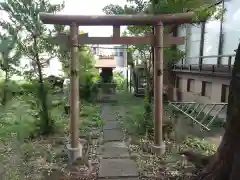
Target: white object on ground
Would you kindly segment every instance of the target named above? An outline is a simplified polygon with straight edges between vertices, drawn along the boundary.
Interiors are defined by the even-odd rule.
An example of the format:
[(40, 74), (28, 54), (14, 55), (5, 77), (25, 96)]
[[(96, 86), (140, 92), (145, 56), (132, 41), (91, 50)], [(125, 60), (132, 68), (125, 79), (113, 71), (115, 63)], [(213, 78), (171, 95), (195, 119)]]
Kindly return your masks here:
[(65, 79), (64, 80), (63, 85), (64, 99), (66, 105), (69, 106), (70, 104), (70, 80), (71, 79), (67, 78)]

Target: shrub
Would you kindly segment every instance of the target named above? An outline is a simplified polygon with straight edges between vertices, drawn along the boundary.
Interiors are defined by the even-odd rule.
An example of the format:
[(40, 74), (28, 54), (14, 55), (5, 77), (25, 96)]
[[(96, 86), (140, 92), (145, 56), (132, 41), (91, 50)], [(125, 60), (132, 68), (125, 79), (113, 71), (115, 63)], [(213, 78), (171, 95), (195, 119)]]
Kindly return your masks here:
[(124, 78), (124, 77), (121, 73), (117, 72), (115, 74), (114, 72), (113, 79), (114, 83), (115, 82), (117, 86), (117, 90), (123, 90), (127, 87), (125, 86), (126, 84), (126, 78)]
[(84, 78), (84, 79), (83, 81), (80, 76), (79, 82), (80, 80), (80, 97), (85, 100), (92, 100), (94, 96), (97, 96), (98, 90), (97, 86), (98, 78), (99, 76), (97, 74), (93, 73), (87, 73)]

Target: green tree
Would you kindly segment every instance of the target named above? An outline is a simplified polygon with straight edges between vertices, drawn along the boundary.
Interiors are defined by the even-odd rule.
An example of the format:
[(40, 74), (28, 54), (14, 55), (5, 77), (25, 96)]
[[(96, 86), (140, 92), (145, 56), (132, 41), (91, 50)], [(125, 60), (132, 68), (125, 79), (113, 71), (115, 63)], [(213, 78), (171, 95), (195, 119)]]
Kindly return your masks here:
[(2, 104), (5, 105), (8, 100), (9, 95), (11, 88), (10, 83), (9, 81), (13, 74), (20, 74), (20, 71), (16, 68), (18, 67), (20, 63), (21, 53), (18, 51), (16, 51), (16, 38), (13, 36), (5, 34), (1, 34), (3, 35), (0, 35), (0, 45), (1, 61), (0, 65), (1, 69), (4, 73), (4, 82), (3, 91)]
[[(79, 79), (80, 91), (81, 97), (87, 99), (91, 96), (91, 92), (93, 93), (96, 91), (91, 88), (97, 89), (94, 86), (94, 77), (96, 77), (98, 72), (97, 73), (97, 69), (93, 66), (95, 65), (95, 60), (90, 48), (91, 47), (86, 46), (83, 46), (79, 47)], [(69, 74), (70, 66), (70, 61), (69, 61), (71, 57), (70, 52), (70, 48), (67, 43), (64, 42), (59, 44), (58, 55), (59, 58), (62, 64), (62, 68), (65, 74), (65, 76), (70, 77), (70, 72)], [(67, 30), (63, 32), (66, 34), (70, 34), (68, 30)], [(58, 30), (59, 29), (63, 30), (62, 27), (58, 26)], [(85, 34), (81, 30), (80, 34)]]
[[(114, 15), (125, 14), (160, 14), (181, 13), (191, 11), (195, 11), (195, 16), (193, 20), (200, 22), (201, 20), (205, 20), (209, 17), (213, 16), (216, 18), (220, 18), (220, 17), (224, 11), (220, 8), (212, 5), (217, 2), (213, 0), (206, 1), (198, 0), (150, 0), (146, 1), (142, 0), (128, 0), (126, 5), (123, 6), (111, 4), (104, 7), (103, 10), (106, 14)], [(128, 26), (124, 34), (126, 35), (139, 36), (152, 33), (152, 26), (141, 26), (143, 27), (135, 26)], [(164, 62), (167, 67), (173, 63), (179, 60), (179, 56), (181, 57), (183, 54), (176, 49), (171, 48), (167, 48), (164, 53), (166, 61)], [(147, 59), (148, 62), (151, 56), (152, 52), (152, 48), (148, 45), (139, 45), (137, 46), (133, 46), (132, 48)], [(172, 26), (168, 27), (166, 26), (164, 30), (168, 32), (172, 29)]]
[(23, 56), (31, 60), (34, 70), (29, 71), (35, 75), (38, 79), (39, 83), (38, 98), (39, 105), (40, 127), (40, 132), (45, 135), (52, 133), (54, 128), (54, 124), (49, 115), (48, 109), (46, 88), (44, 87), (43, 78), (43, 73), (42, 68), (47, 65), (50, 60), (55, 57), (55, 47), (49, 40), (49, 36), (53, 36), (56, 31), (55, 29), (51, 29), (47, 26), (42, 23), (39, 19), (39, 12), (43, 12), (54, 13), (61, 10), (64, 7), (63, 4), (52, 4), (47, 0), (7, 0), (0, 4), (0, 10), (3, 10), (8, 15), (8, 19), (3, 20), (1, 23), (2, 28), (7, 31), (11, 31), (17, 38), (17, 49), (21, 52)]

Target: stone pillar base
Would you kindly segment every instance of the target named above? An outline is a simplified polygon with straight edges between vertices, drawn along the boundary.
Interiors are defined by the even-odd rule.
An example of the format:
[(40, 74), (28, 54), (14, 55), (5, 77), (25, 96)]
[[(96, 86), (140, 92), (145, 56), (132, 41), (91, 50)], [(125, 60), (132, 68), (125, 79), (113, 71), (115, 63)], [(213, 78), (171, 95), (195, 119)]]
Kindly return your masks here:
[(67, 144), (68, 155), (69, 163), (72, 163), (78, 159), (76, 158), (82, 157), (82, 146), (80, 143), (78, 148), (71, 148), (71, 145), (69, 144)]
[(161, 156), (165, 154), (166, 147), (164, 141), (161, 146), (158, 146), (152, 145), (152, 152), (158, 156)]

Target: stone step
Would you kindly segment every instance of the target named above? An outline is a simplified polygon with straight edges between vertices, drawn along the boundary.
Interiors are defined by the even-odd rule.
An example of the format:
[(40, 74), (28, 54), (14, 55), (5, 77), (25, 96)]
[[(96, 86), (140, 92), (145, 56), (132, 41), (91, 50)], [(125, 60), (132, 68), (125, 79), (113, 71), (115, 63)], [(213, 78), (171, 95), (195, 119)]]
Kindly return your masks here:
[(116, 121), (117, 119), (114, 113), (114, 111), (113, 113), (111, 109), (109, 112), (106, 112), (103, 108), (100, 114), (102, 120), (106, 123), (108, 121)]
[(115, 141), (123, 141), (124, 137), (124, 136), (123, 132), (119, 129), (110, 129), (108, 130), (104, 130), (103, 133), (103, 140), (104, 142)]
[(99, 99), (95, 101), (98, 103), (110, 103), (108, 104), (112, 103), (110, 104), (114, 103), (113, 104), (117, 103), (117, 100), (105, 99)]
[(124, 142), (106, 142), (108, 143), (104, 143), (104, 144), (100, 149), (100, 156), (104, 159), (109, 158), (113, 159), (124, 158), (128, 158), (130, 157), (129, 154), (128, 148)]
[(103, 126), (103, 130), (119, 129), (120, 129), (120, 122), (116, 120), (117, 121), (106, 121)]
[(99, 174), (98, 178), (104, 178), (108, 179), (115, 178), (113, 179), (120, 178), (118, 179), (125, 178), (131, 178), (129, 179), (137, 178), (139, 174), (137, 168), (137, 167), (134, 161), (129, 159), (101, 159), (100, 163)]
[(108, 94), (110, 95), (104, 95), (100, 96), (97, 98), (97, 102), (106, 103), (116, 103), (117, 101), (117, 99), (115, 95)]
[(117, 121), (116, 118), (117, 117), (113, 114), (109, 114), (108, 116), (105, 116), (103, 113), (101, 116), (102, 119), (105, 123), (109, 121)]

